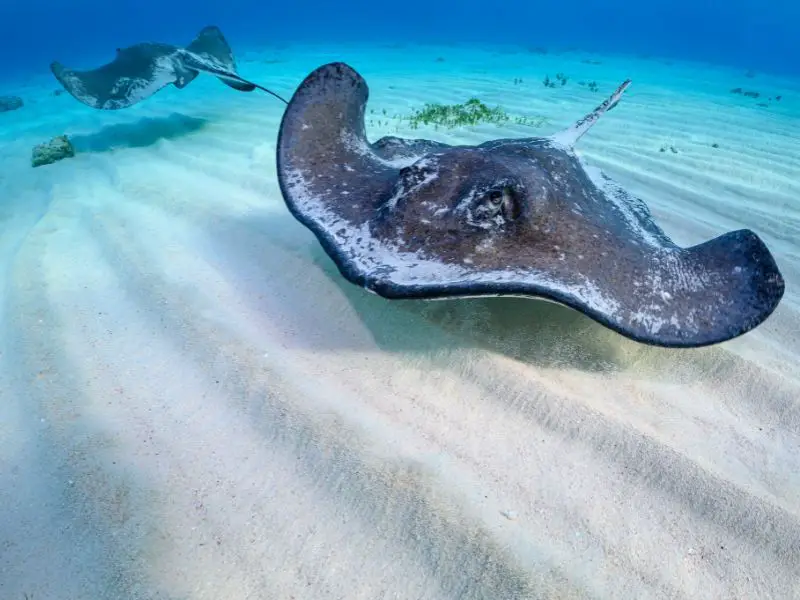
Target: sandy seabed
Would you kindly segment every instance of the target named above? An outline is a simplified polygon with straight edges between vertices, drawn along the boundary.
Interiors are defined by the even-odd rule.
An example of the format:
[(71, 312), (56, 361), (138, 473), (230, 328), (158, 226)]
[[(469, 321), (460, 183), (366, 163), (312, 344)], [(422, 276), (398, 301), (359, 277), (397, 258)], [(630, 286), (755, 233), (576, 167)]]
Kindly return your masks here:
[[(65, 95), (53, 96), (58, 83), (46, 74), (2, 91), (24, 96), (26, 107), (0, 117), (0, 598), (12, 600), (185, 599), (326, 599), (800, 598), (800, 235), (800, 83), (759, 74), (631, 58), (484, 49), (356, 46), (331, 48), (287, 47), (240, 53), (241, 73), (289, 96), (305, 75), (324, 62), (343, 59), (364, 74), (371, 89), (367, 130), (372, 140), (389, 133), (470, 144), (497, 137), (551, 134), (585, 114), (627, 76), (635, 81), (624, 100), (580, 142), (583, 155), (648, 202), (659, 224), (685, 246), (746, 226), (757, 232), (771, 248), (787, 281), (785, 299), (765, 324), (737, 340), (702, 350), (665, 350), (636, 344), (561, 306), (525, 299), (476, 299), (433, 303), (383, 300), (345, 282), (310, 233), (290, 216), (281, 198), (275, 174), (275, 143), (283, 106), (269, 96), (237, 93), (204, 76), (182, 91), (170, 89), (124, 112), (93, 111)], [(415, 131), (396, 118), (427, 102), (461, 102), (473, 96), (520, 116), (547, 116), (548, 123), (535, 130), (518, 125)], [(48, 167), (30, 168), (30, 147), (64, 132), (72, 137), (79, 155)], [(566, 87), (544, 88), (540, 79), (560, 71), (571, 77)], [(758, 101), (728, 93), (737, 86), (761, 91)], [(577, 83), (596, 80), (599, 93)]]

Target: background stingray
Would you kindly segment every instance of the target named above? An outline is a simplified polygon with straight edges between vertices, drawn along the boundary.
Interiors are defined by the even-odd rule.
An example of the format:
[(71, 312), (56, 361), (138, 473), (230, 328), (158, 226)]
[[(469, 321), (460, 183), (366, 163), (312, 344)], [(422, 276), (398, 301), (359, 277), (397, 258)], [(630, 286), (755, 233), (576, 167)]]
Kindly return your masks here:
[(287, 103), (285, 99), (270, 90), (239, 76), (232, 50), (218, 27), (206, 26), (186, 48), (160, 43), (141, 43), (117, 50), (113, 61), (95, 69), (83, 71), (71, 70), (56, 62), (51, 63), (51, 69), (55, 76), (70, 94), (81, 102), (94, 108), (111, 110), (125, 108), (144, 100), (169, 84), (181, 89), (193, 81), (200, 72), (206, 72), (219, 78), (223, 83), (236, 90), (248, 92), (258, 88)]
[(692, 247), (680, 248), (653, 222), (648, 207), (598, 170), (582, 163), (572, 146), (603, 114), (615, 106), (630, 82), (626, 81), (606, 102), (564, 131), (547, 138), (498, 139), (475, 146), (452, 146), (432, 141), (384, 137), (371, 145), (366, 138), (364, 116), (369, 91), (363, 78), (345, 63), (331, 63), (314, 70), (295, 91), (280, 126), (277, 157), (279, 184), (290, 212), (313, 232), (346, 279), (384, 297), (428, 299), (488, 295), (532, 296), (559, 302), (580, 311), (624, 336), (656, 346), (699, 347), (731, 339), (756, 327), (772, 313), (784, 293), (784, 281), (773, 258), (761, 239), (750, 230), (734, 231)]

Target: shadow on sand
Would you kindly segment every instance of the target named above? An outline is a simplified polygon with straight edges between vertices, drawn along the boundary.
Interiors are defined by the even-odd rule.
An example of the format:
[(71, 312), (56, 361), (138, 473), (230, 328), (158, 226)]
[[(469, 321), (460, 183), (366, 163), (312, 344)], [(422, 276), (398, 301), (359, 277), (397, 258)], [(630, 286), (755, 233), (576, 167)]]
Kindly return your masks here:
[[(11, 414), (19, 416), (18, 429), (11, 439), (19, 442), (20, 449), (0, 475), (0, 503), (5, 507), (0, 518), (0, 538), (5, 545), (4, 568), (14, 574), (0, 580), (0, 596), (10, 599), (70, 597), (110, 597), (129, 600), (153, 589), (153, 598), (176, 599), (153, 577), (149, 559), (154, 531), (164, 531), (167, 526), (156, 517), (157, 496), (155, 483), (132, 462), (119, 461), (124, 455), (107, 424), (93, 419), (90, 398), (74, 376), (84, 367), (66, 354), (55, 333), (29, 334), (30, 327), (20, 326), (9, 334), (11, 347), (24, 348), (18, 357), (24, 368), (12, 376), (7, 400), (20, 405), (11, 407)], [(37, 311), (24, 309), (17, 313), (27, 320)], [(35, 350), (44, 347), (54, 348), (48, 357)], [(19, 297), (17, 307), (24, 306)]]
[(151, 146), (162, 140), (172, 140), (196, 133), (206, 127), (210, 123), (206, 119), (188, 116), (180, 113), (173, 113), (164, 117), (144, 117), (133, 122), (109, 125), (91, 134), (70, 136), (71, 141), (77, 152), (82, 153), (96, 153), (107, 152), (122, 148), (139, 148)]
[[(383, 299), (347, 282), (313, 236), (288, 215), (274, 215), (217, 222), (213, 230), (216, 257), (227, 255), (221, 268), (235, 279), (248, 281), (247, 298), (255, 311), (270, 313), (282, 322), (298, 320), (288, 325), (295, 341), (317, 352), (368, 351), (375, 345), (385, 352), (414, 355), (431, 364), (442, 361), (436, 357), (453, 351), (482, 350), (533, 366), (602, 374), (628, 372), (637, 377), (673, 386), (687, 384), (711, 385), (722, 395), (751, 402), (758, 411), (772, 413), (781, 423), (800, 423), (800, 404), (796, 403), (797, 385), (719, 345), (695, 349), (673, 349), (650, 346), (629, 340), (576, 311), (557, 304), (525, 298), (502, 297), (470, 298), (432, 301)], [(364, 344), (364, 338), (342, 319), (347, 312), (340, 302), (329, 302), (331, 295), (343, 298), (370, 336), (369, 349)], [(280, 297), (291, 298), (291, 308), (283, 308)]]
[[(369, 293), (346, 281), (339, 273), (335, 265), (318, 244), (311, 249), (314, 262), (341, 290), (382, 349), (392, 351), (431, 351), (433, 342), (485, 350), (525, 363), (543, 367), (577, 368), (584, 371), (607, 372), (625, 369), (632, 358), (644, 351), (666, 352), (660, 348), (651, 348), (626, 339), (577, 311), (562, 305), (530, 298), (508, 297), (461, 298), (431, 301), (409, 300), (388, 300)], [(404, 314), (406, 320), (424, 323), (423, 329), (434, 327), (446, 335), (398, 336), (398, 330), (386, 320), (386, 311)]]
[[(508, 297), (469, 298), (431, 301), (409, 300), (388, 300), (370, 293), (348, 282), (312, 236), (290, 217), (273, 215), (261, 218), (251, 216), (245, 221), (218, 223), (214, 235), (232, 265), (252, 264), (247, 269), (248, 277), (269, 283), (263, 291), (271, 296), (279, 286), (320, 288), (319, 276), (329, 280), (324, 289), (335, 288), (348, 302), (380, 348), (395, 353), (430, 354), (457, 347), (489, 350), (519, 361), (540, 366), (574, 368), (594, 372), (607, 372), (626, 368), (644, 354), (673, 355), (677, 351), (649, 347), (626, 339), (576, 311), (558, 304), (532, 299)], [(335, 351), (353, 348), (354, 340), (340, 335), (319, 335), (310, 330), (304, 342), (317, 350)], [(281, 316), (291, 318), (291, 314), (320, 314), (326, 312), (317, 293), (293, 294), (293, 301), (308, 304)], [(276, 268), (303, 274), (287, 282), (275, 282), (272, 268), (266, 263), (276, 261)], [(309, 330), (309, 323), (298, 323), (295, 332)]]
[[(603, 326), (581, 313), (561, 305), (527, 298), (495, 297), (429, 301), (411, 300), (386, 300), (348, 282), (312, 235), (290, 217), (273, 215), (228, 222), (214, 232), (233, 265), (249, 264), (250, 276), (268, 284), (263, 293), (273, 294), (275, 273), (289, 269), (301, 275), (279, 285), (296, 288), (303, 279), (311, 290), (336, 289), (344, 296), (377, 345), (387, 352), (431, 355), (453, 349), (481, 349), (535, 366), (607, 373), (635, 369), (640, 375), (679, 384), (688, 382), (738, 380), (737, 374), (753, 371), (754, 366), (722, 346), (690, 349), (659, 348), (632, 341)], [(325, 351), (358, 350), (354, 337), (340, 334), (318, 335), (308, 323), (297, 323), (295, 330), (310, 348)], [(325, 313), (324, 300), (310, 291), (304, 294), (293, 294), (293, 301), (305, 304), (281, 315)], [(783, 387), (771, 374), (762, 373), (739, 382), (763, 393), (763, 386)], [(787, 391), (774, 389), (775, 397), (785, 398)], [(320, 287), (320, 275), (329, 280), (331, 285)], [(277, 261), (277, 266), (269, 267), (267, 261)], [(326, 327), (324, 320), (316, 327)]]

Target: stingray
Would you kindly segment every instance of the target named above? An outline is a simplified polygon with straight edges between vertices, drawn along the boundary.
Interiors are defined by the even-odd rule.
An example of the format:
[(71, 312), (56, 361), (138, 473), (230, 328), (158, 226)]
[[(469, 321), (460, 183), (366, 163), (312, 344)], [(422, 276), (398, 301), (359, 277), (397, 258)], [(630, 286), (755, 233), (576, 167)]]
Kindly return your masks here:
[(116, 50), (116, 55), (113, 61), (94, 69), (82, 71), (68, 69), (58, 62), (50, 64), (51, 71), (68, 92), (79, 101), (93, 108), (111, 110), (127, 108), (149, 97), (170, 84), (182, 90), (202, 72), (214, 75), (231, 88), (246, 92), (260, 89), (287, 103), (285, 99), (268, 89), (241, 77), (238, 73), (235, 59), (230, 46), (217, 26), (204, 27), (193, 41), (184, 48), (168, 44), (147, 42)]
[(491, 140), (478, 145), (450, 145), (434, 141), (386, 136), (370, 144), (365, 132), (366, 81), (345, 63), (330, 63), (310, 73), (291, 97), (280, 126), (277, 154), (279, 185), (288, 208), (295, 218), (311, 230), (346, 280), (388, 299), (430, 299), (504, 295), (542, 298), (571, 307), (622, 335), (647, 344), (669, 347), (698, 347), (729, 340), (758, 326), (774, 311), (784, 293), (784, 281), (770, 251), (755, 233), (744, 228), (684, 249), (672, 241), (654, 221), (646, 204), (575, 154), (574, 145), (602, 115), (615, 107), (631, 82), (627, 80), (595, 110), (554, 136)]

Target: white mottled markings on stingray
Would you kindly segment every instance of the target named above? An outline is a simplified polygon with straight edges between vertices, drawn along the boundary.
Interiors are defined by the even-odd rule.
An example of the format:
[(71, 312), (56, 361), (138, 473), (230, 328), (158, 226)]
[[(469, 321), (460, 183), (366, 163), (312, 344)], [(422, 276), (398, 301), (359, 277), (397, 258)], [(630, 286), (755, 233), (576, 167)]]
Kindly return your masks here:
[(401, 168), (412, 165), (416, 161), (418, 157), (399, 156), (393, 160), (387, 160), (376, 154), (372, 149), (366, 139), (352, 131), (348, 129), (343, 129), (340, 135), (345, 149), (350, 151), (357, 155), (362, 156), (386, 166), (397, 168)]
[(533, 269), (497, 269), (481, 272), (476, 272), (455, 264), (444, 263), (428, 258), (421, 252), (404, 250), (399, 244), (374, 238), (368, 223), (356, 225), (339, 216), (327, 207), (324, 202), (313, 194), (303, 172), (297, 168), (286, 172), (285, 182), (295, 200), (326, 234), (336, 240), (338, 247), (343, 251), (359, 273), (366, 275), (368, 279), (378, 275), (395, 285), (404, 286), (430, 284), (524, 283), (545, 287), (581, 303), (586, 304), (612, 318), (616, 317), (620, 309), (620, 303), (605, 293), (592, 281), (580, 274), (574, 274), (575, 282), (558, 281), (546, 272)]
[(641, 240), (654, 247), (662, 247), (663, 243), (642, 224), (650, 222), (649, 210), (644, 203), (636, 198), (602, 172), (602, 170), (594, 166), (586, 164), (581, 160), (581, 164), (587, 174), (603, 195), (619, 213), (624, 219), (630, 230), (634, 231)]
[(459, 200), (454, 209), (454, 212), (457, 214), (464, 213), (468, 215), (468, 218), (471, 218), (471, 214), (469, 208), (471, 204), (476, 198), (478, 193), (477, 189), (473, 187)]
[(107, 100), (100, 108), (113, 109), (129, 106), (147, 98), (176, 79), (175, 54), (157, 57), (154, 62), (152, 73), (149, 78), (132, 78), (122, 77), (117, 80), (111, 90), (111, 94), (117, 98)]
[[(680, 250), (663, 249), (653, 254), (652, 267), (644, 276), (644, 282), (635, 281), (634, 286), (656, 291), (652, 302), (631, 313), (630, 321), (640, 325), (651, 334), (655, 335), (668, 326), (678, 327), (693, 332), (699, 332), (698, 309), (684, 306), (679, 308), (670, 306), (676, 297), (664, 288), (672, 289), (676, 294), (700, 292), (717, 287), (722, 287), (717, 280), (719, 275), (703, 270), (687, 267)], [(729, 305), (730, 301), (718, 295), (714, 301), (720, 310)]]
[(437, 155), (429, 155), (413, 164), (414, 174), (418, 178), (406, 187), (407, 180), (403, 178), (399, 178), (396, 183), (396, 188), (392, 196), (388, 199), (384, 205), (388, 209), (394, 209), (402, 197), (406, 196), (435, 181), (439, 175)]
[(82, 80), (68, 71), (64, 71), (61, 76), (65, 83), (65, 87), (68, 87), (73, 95), (85, 104), (99, 108), (103, 108), (99, 104), (96, 97), (92, 94), (88, 93)]

